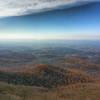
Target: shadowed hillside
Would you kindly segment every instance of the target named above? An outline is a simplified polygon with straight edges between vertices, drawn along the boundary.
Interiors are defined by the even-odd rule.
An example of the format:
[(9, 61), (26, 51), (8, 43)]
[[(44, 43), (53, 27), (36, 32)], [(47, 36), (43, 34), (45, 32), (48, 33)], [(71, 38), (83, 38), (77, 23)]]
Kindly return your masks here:
[(85, 73), (79, 70), (73, 69), (65, 69), (57, 67), (51, 66), (52, 65), (39, 64), (41, 65), (37, 65), (33, 67), (27, 68), (23, 70), (21, 70), (18, 72), (14, 71), (16, 72), (5, 72), (7, 71), (3, 72), (1, 70), (0, 75), (0, 81), (4, 81), (10, 83), (15, 84), (19, 85), (17, 84), (26, 85), (33, 86), (48, 87), (48, 88), (51, 87), (55, 87), (64, 85), (68, 85), (78, 83), (83, 83), (94, 82), (95, 80), (91, 77)]

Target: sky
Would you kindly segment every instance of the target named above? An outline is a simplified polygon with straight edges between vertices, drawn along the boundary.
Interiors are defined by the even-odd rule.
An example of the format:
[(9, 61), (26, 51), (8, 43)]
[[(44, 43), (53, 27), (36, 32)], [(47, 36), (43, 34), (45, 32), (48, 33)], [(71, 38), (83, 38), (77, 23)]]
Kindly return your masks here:
[(0, 40), (5, 39), (100, 39), (100, 13), (99, 8), (100, 10), (100, 1), (98, 0), (94, 2), (92, 1), (94, 0), (0, 0)]

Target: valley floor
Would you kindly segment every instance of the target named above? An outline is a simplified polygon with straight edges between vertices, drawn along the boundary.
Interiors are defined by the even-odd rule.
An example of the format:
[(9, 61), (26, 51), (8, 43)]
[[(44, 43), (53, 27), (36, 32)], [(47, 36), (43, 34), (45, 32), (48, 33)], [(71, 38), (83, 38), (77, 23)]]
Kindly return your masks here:
[(87, 45), (82, 42), (85, 45), (81, 45), (81, 41), (78, 41), (79, 44), (73, 44), (75, 45), (69, 43), (65, 45), (65, 41), (64, 44), (63, 44), (59, 42), (58, 43), (53, 45), (52, 43), (48, 45), (48, 43), (44, 44), (44, 42), (41, 46), (40, 42), (38, 45), (34, 43), (33, 43), (29, 45), (28, 44), (16, 46), (17, 45), (0, 45), (0, 100), (100, 100), (100, 45), (99, 47), (100, 42), (92, 42)]

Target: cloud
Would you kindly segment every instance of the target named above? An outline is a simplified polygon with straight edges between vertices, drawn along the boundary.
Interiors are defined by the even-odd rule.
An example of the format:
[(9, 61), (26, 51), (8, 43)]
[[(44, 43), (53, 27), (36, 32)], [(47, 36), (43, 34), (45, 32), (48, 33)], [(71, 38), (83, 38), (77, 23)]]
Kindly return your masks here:
[[(79, 1), (81, 0), (0, 0), (0, 17), (14, 16), (18, 16), (30, 13), (38, 12), (44, 9), (46, 10), (47, 9), (52, 9), (58, 6), (67, 4), (74, 3)], [(80, 1), (85, 1), (83, 0), (82, 0)]]
[(25, 14), (31, 12), (36, 12), (42, 9), (47, 8), (52, 8), (57, 6), (62, 5), (65, 3), (67, 3), (75, 1), (76, 0), (0, 0), (0, 17), (11, 16), (16, 16)]

